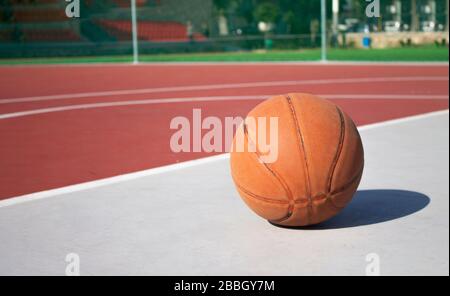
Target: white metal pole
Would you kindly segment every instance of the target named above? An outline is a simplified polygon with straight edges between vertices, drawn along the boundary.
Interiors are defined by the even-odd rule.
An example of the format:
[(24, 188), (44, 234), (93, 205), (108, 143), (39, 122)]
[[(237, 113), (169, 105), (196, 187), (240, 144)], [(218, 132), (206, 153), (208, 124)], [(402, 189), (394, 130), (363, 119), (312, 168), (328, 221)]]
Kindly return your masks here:
[(321, 48), (322, 46), (321, 55), (321, 59), (323, 62), (327, 61), (327, 33), (326, 22), (327, 24), (326, 15), (326, 0), (321, 0)]
[(131, 0), (131, 5), (132, 25), (132, 32), (133, 52), (133, 64), (137, 64), (139, 63), (139, 59), (138, 40), (138, 30), (137, 21), (136, 4), (136, 0)]
[(339, 0), (333, 0), (332, 3), (333, 22), (333, 35), (337, 35), (338, 33), (339, 15)]
[(449, 0), (447, 0), (446, 3), (446, 31), (449, 32)]

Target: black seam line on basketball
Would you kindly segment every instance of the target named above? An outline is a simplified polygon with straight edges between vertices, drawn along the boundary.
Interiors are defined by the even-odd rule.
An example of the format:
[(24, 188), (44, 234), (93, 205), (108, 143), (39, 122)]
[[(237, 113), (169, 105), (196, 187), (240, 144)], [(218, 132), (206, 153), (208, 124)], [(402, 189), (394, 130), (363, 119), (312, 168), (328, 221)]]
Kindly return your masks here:
[(262, 160), (259, 152), (258, 151), (257, 147), (253, 140), (249, 137), (248, 132), (247, 126), (244, 122), (243, 128), (244, 130), (244, 134), (247, 139), (248, 142), (252, 142), (257, 151), (253, 152), (256, 155), (258, 159), (263, 165), (272, 175), (278, 182), (282, 187), (289, 201), (289, 205), (288, 212), (286, 216), (286, 217), (290, 217), (292, 214), (293, 207), (295, 203), (292, 193), (283, 178), (277, 174), (274, 170), (269, 167), (269, 165)]
[(305, 145), (302, 133), (301, 132), (300, 126), (295, 108), (292, 103), (292, 100), (289, 95), (286, 95), (285, 97), (288, 103), (294, 122), (295, 127), (297, 132), (297, 140), (302, 149), (304, 160), (304, 165), (307, 190), (306, 195), (307, 193), (308, 203), (308, 213), (307, 217), (309, 221), (306, 221), (309, 223), (311, 219), (312, 207), (311, 186), (309, 172), (309, 167), (307, 158), (306, 154)]
[(338, 162), (342, 153), (344, 140), (345, 140), (346, 133), (345, 124), (345, 120), (342, 111), (336, 105), (336, 109), (340, 119), (340, 132), (339, 143), (337, 148), (336, 153), (329, 171), (327, 185), (327, 193), (330, 193), (332, 190), (332, 183), (337, 165)]
[(347, 189), (348, 189), (349, 186), (353, 185), (354, 182), (362, 175), (364, 168), (364, 164), (362, 164), (358, 171), (350, 180), (350, 181), (331, 192), (330, 194), (335, 195), (333, 194), (339, 193)]
[(285, 182), (283, 178), (280, 176), (273, 170), (263, 161), (262, 160), (257, 148), (256, 144), (254, 142), (250, 137), (248, 133), (247, 125), (244, 123), (243, 127), (244, 129), (244, 134), (247, 139), (248, 142), (252, 142), (254, 145), (256, 149), (256, 151), (254, 152), (258, 159), (263, 165), (272, 175), (278, 182), (282, 187), (289, 201), (288, 200), (288, 205), (287, 214), (282, 218), (278, 220), (276, 220), (280, 222), (289, 219), (293, 214), (294, 207), (295, 203), (295, 200), (288, 186)]
[(235, 181), (237, 187), (246, 194), (258, 200), (260, 200), (269, 203), (284, 205), (289, 205), (289, 203), (288, 201), (280, 200), (275, 200), (258, 195), (253, 193), (245, 188)]
[[(312, 197), (313, 201), (317, 201), (325, 199), (329, 196), (334, 196), (345, 191), (357, 181), (361, 176), (364, 166), (363, 166), (354, 177), (346, 184), (329, 194), (322, 193)], [(258, 195), (248, 190), (237, 182), (236, 178), (232, 175), (234, 181), (237, 187), (245, 193), (258, 200), (260, 200), (268, 203), (279, 204), (289, 205), (289, 201), (276, 200)], [(299, 204), (304, 203), (305, 197), (303, 200), (299, 200), (295, 201), (295, 204)], [(337, 208), (342, 209), (343, 207), (338, 206), (331, 204)]]
[(289, 219), (290, 217), (291, 219), (292, 214), (289, 215), (284, 217), (280, 219), (274, 220), (268, 220), (269, 222), (277, 224), (275, 223), (281, 223)]
[(341, 209), (344, 207), (340, 206), (339, 206), (334, 203), (334, 199), (330, 198), (332, 197), (347, 190), (350, 186), (354, 185), (354, 184), (359, 178), (359, 183), (361, 180), (364, 168), (364, 162), (361, 167), (358, 171), (358, 173), (353, 176), (351, 180), (346, 184), (335, 190), (327, 195), (327, 200), (336, 208)]

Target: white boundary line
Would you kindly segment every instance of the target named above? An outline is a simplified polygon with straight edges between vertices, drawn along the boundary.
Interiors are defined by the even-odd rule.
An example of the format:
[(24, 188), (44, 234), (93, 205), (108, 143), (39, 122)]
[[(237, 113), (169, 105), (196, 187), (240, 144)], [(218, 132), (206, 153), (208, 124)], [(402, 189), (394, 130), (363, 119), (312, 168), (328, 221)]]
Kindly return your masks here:
[(113, 96), (124, 95), (133, 95), (170, 92), (200, 91), (204, 90), (233, 89), (286, 86), (305, 85), (339, 84), (389, 82), (400, 82), (423, 81), (448, 81), (450, 76), (406, 76), (404, 77), (376, 77), (354, 78), (321, 79), (307, 80), (283, 81), (254, 82), (242, 83), (225, 84), (205, 85), (170, 87), (151, 88), (143, 89), (131, 89), (125, 90), (107, 91), (80, 93), (64, 94), (40, 96), (15, 98), (4, 99), (0, 99), (0, 104), (6, 104), (58, 100), (62, 100), (82, 98), (93, 98)]
[(229, 154), (220, 154), (218, 155), (184, 162), (160, 167), (154, 168), (133, 173), (125, 174), (113, 177), (82, 183), (45, 191), (33, 193), (0, 201), (0, 208), (23, 203), (47, 198), (59, 195), (77, 192), (100, 187), (137, 179), (140, 178), (165, 173), (197, 166), (203, 164), (209, 163), (229, 158)]
[[(203, 158), (151, 169), (141, 171), (93, 181), (45, 191), (33, 193), (0, 201), (0, 208), (48, 198), (64, 194), (72, 193), (128, 181), (148, 176), (166, 173), (193, 167), (200, 165), (227, 159), (229, 158), (229, 154), (222, 154), (214, 156)], [(445, 110), (423, 114), (371, 124), (359, 127), (359, 131), (365, 131), (377, 128), (390, 126), (439, 116), (448, 115), (450, 110)]]
[[(262, 100), (270, 97), (273, 95), (257, 95), (253, 96), (222, 96), (174, 98), (139, 100), (119, 101), (96, 103), (73, 105), (61, 106), (37, 109), (28, 110), (10, 113), (0, 114), (0, 120), (27, 116), (60, 112), (78, 110), (85, 110), (89, 109), (126, 106), (141, 105), (164, 104), (180, 103), (199, 102), (235, 101), (246, 100)], [(327, 95), (317, 95), (320, 97), (327, 99), (382, 99), (405, 100), (416, 100), (423, 99), (427, 100), (431, 99), (444, 100), (448, 100), (448, 95), (392, 95), (382, 94), (378, 95), (358, 94), (329, 94)]]
[(393, 125), (406, 123), (414, 121), (426, 119), (430, 118), (449, 114), (449, 109), (438, 111), (433, 112), (416, 115), (397, 119), (389, 120), (377, 123), (365, 125), (358, 128), (359, 131), (366, 131), (371, 130), (377, 128), (391, 126)]
[(221, 62), (141, 62), (134, 66), (131, 61), (129, 62), (114, 62), (70, 63), (38, 64), (6, 64), (0, 65), (0, 68), (5, 68), (9, 67), (18, 68), (34, 68), (73, 67), (130, 67), (169, 66), (251, 66), (382, 66), (380, 67), (389, 66), (420, 67), (449, 67), (449, 62), (442, 61), (432, 62), (410, 62), (370, 61), (329, 61), (325, 62), (319, 61), (273, 61), (255, 62), (249, 61), (245, 62), (229, 62), (225, 61)]

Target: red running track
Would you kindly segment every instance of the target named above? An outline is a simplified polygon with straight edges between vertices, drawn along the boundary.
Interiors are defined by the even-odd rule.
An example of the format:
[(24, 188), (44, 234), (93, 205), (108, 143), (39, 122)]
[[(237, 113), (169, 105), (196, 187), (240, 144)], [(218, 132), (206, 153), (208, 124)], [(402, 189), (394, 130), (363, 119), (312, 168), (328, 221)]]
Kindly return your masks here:
[[(177, 116), (192, 117), (192, 108), (201, 108), (203, 116), (243, 116), (260, 101), (248, 97), (294, 92), (308, 92), (328, 96), (361, 125), (439, 110), (448, 109), (448, 66), (424, 66), (274, 65), (185, 65), (103, 66), (86, 66), (0, 67), (0, 199), (56, 188), (147, 169), (211, 155), (206, 153), (172, 153), (168, 142), (174, 131), (169, 128), (170, 121)], [(221, 101), (207, 102), (159, 103), (139, 105), (109, 106), (93, 105), (97, 108), (65, 110), (75, 105), (120, 102), (125, 105), (131, 101), (177, 98), (199, 98), (223, 96)], [(40, 114), (29, 115), (18, 113), (39, 110)], [(48, 108), (63, 107), (55, 112), (48, 112)], [(5, 118), (5, 114), (12, 114), (16, 117)], [(138, 94), (134, 90), (145, 90)], [(296, 84), (291, 81), (305, 82)]]

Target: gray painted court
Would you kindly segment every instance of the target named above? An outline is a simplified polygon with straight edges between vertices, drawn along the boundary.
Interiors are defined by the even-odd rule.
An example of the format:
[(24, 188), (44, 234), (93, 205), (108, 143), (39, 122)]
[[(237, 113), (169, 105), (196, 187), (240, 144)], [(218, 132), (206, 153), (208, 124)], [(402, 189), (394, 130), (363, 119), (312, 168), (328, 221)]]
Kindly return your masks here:
[(240, 199), (231, 181), (227, 159), (223, 157), (195, 165), (94, 188), (11, 205), (0, 208), (0, 275), (64, 275), (66, 267), (65, 257), (69, 253), (77, 253), (80, 257), (81, 275), (366, 275), (367, 254), (375, 253), (379, 256), (381, 275), (449, 275), (449, 118), (448, 113), (361, 130), (366, 153), (366, 167), (360, 190), (354, 200), (340, 215), (320, 226), (300, 229), (288, 229), (275, 227), (253, 214)]

